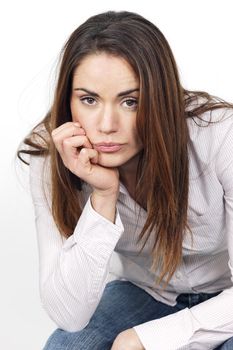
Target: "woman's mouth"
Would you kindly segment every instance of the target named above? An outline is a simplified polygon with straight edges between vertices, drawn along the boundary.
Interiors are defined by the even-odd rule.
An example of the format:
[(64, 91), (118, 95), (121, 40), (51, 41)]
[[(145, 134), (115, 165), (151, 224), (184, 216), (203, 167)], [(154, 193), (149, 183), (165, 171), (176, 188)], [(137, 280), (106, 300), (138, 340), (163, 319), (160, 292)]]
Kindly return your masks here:
[(122, 144), (106, 143), (97, 143), (99, 144), (94, 144), (94, 149), (95, 149), (100, 152), (110, 153), (119, 151), (121, 149), (123, 145)]

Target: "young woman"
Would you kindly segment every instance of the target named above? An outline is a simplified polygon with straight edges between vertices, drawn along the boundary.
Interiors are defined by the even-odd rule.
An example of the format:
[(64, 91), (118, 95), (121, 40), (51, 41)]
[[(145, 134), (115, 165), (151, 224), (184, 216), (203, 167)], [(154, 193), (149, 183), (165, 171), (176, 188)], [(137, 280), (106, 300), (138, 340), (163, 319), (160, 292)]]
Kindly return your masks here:
[(58, 327), (48, 340), (44, 349), (120, 350), (227, 349), (233, 348), (233, 105), (203, 92), (186, 91), (181, 85), (175, 61), (168, 43), (157, 27), (141, 16), (131, 12), (107, 12), (90, 18), (73, 32), (62, 51), (62, 60), (53, 105), (43, 121), (33, 129), (24, 142), (28, 146), (17, 153), (23, 161), (23, 154), (30, 154), (30, 182), (35, 211), (40, 263), (40, 291), (43, 307)]

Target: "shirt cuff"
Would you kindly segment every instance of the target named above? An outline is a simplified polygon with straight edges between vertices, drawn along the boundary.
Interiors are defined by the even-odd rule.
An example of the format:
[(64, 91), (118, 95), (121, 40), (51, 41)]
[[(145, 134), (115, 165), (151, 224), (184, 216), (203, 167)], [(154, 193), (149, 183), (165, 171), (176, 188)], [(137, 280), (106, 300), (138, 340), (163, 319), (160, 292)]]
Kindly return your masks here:
[(102, 216), (94, 210), (91, 204), (90, 195), (84, 207), (81, 215), (74, 230), (74, 234), (67, 239), (63, 246), (63, 249), (70, 249), (74, 245), (81, 242), (83, 247), (84, 246), (92, 248), (95, 246), (96, 250), (101, 244), (101, 249), (104, 249), (104, 246), (114, 248), (124, 231), (124, 227), (121, 220), (117, 206), (116, 209), (115, 223), (114, 223)]
[(153, 350), (157, 349), (168, 350), (183, 350), (198, 349), (191, 347), (189, 341), (198, 326), (197, 321), (191, 317), (189, 308), (187, 308), (173, 314), (154, 320), (133, 327), (140, 339), (143, 345), (146, 350)]

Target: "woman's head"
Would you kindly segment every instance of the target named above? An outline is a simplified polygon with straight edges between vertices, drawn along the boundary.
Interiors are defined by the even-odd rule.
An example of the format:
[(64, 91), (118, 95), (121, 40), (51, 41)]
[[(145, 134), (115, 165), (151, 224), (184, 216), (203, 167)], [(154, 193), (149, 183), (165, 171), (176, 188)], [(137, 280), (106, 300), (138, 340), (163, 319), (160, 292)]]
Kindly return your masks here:
[[(127, 166), (143, 147), (137, 134), (136, 127), (136, 118), (139, 95), (139, 82), (135, 73), (129, 64), (122, 57), (103, 52), (90, 54), (84, 58), (74, 71), (70, 103), (72, 120), (80, 122), (85, 131), (88, 138), (93, 146), (99, 152), (98, 164), (108, 167), (120, 167), (127, 162)], [(101, 143), (112, 143), (120, 144), (120, 148), (110, 153), (97, 145)]]
[[(138, 104), (136, 113), (135, 130), (139, 148), (143, 145), (148, 162), (152, 145), (158, 149), (164, 146), (165, 139), (168, 140), (171, 133), (170, 129), (174, 127), (174, 118), (181, 118), (183, 103), (183, 97), (176, 66), (171, 50), (165, 38), (156, 26), (138, 14), (127, 12), (108, 12), (91, 17), (74, 31), (68, 40), (63, 50), (63, 55), (52, 114), (52, 129), (64, 123), (73, 119), (69, 101), (73, 102), (73, 85), (79, 86), (78, 73), (89, 62), (91, 68), (98, 67), (102, 77), (95, 89), (96, 91), (100, 87), (106, 90), (111, 87), (112, 92), (117, 92), (116, 84), (122, 77), (112, 70), (122, 68), (129, 71), (133, 81), (130, 85), (139, 89), (137, 96)], [(125, 140), (118, 139), (118, 135), (96, 135), (92, 141), (120, 142)], [(91, 91), (95, 90), (91, 86), (95, 75), (89, 74), (90, 82), (85, 76), (85, 84)], [(107, 67), (108, 72), (104, 70), (104, 56)], [(111, 74), (108, 81), (107, 74)], [(110, 66), (110, 56), (112, 65)]]

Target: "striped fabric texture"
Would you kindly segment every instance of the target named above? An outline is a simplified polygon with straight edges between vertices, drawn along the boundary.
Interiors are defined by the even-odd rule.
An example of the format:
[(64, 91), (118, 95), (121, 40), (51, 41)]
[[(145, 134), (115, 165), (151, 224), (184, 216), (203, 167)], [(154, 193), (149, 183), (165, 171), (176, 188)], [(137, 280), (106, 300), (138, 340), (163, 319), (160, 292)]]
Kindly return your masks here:
[[(81, 330), (87, 325), (99, 302), (106, 284), (113, 279), (127, 280), (142, 288), (156, 299), (170, 305), (175, 305), (177, 296), (181, 293), (211, 293), (222, 291), (219, 295), (189, 309), (152, 321), (134, 327), (146, 350), (161, 349), (165, 350), (186, 349), (204, 350), (216, 348), (220, 343), (233, 336), (233, 162), (233, 110), (219, 109), (212, 113), (212, 123), (208, 126), (197, 118), (187, 119), (189, 134), (188, 150), (190, 167), (188, 221), (193, 234), (193, 244), (189, 232), (185, 233), (183, 244), (183, 256), (182, 263), (177, 270), (165, 290), (154, 282), (160, 271), (151, 271), (151, 252), (153, 237), (150, 238), (140, 254), (141, 245), (136, 242), (146, 220), (147, 212), (132, 199), (125, 186), (121, 183), (117, 206), (115, 223), (110, 222), (95, 211), (91, 204), (92, 187), (85, 182), (81, 193), (82, 215), (78, 221), (73, 234), (67, 239), (62, 238), (53, 220), (51, 209), (49, 170), (50, 166), (49, 157), (30, 157), (30, 186), (35, 212), (35, 217), (39, 254), (39, 270), (40, 292), (43, 307), (58, 327), (71, 332)], [(210, 114), (209, 111), (202, 116), (204, 120), (209, 120)]]

